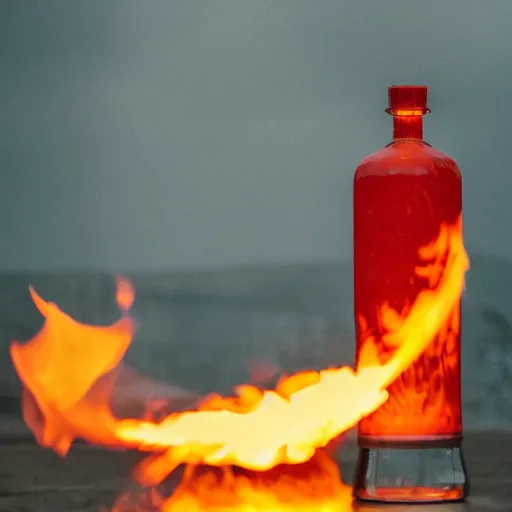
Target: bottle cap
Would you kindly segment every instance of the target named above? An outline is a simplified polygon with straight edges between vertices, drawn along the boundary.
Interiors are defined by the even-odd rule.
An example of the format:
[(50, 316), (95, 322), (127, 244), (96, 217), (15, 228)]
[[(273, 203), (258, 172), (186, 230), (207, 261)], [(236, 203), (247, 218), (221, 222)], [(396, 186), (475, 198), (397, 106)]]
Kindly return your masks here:
[(389, 108), (385, 111), (394, 116), (419, 116), (427, 114), (431, 111), (430, 110), (427, 105), (427, 86), (411, 85), (393, 85), (388, 88)]

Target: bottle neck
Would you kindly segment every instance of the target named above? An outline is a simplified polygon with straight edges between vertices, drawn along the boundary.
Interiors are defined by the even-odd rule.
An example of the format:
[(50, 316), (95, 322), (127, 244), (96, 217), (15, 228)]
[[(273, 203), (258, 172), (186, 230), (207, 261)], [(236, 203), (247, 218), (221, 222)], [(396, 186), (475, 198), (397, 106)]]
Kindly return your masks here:
[(394, 126), (393, 133), (393, 139), (418, 139), (423, 140), (423, 130), (422, 117), (421, 115), (409, 116), (402, 116), (394, 116), (393, 119)]

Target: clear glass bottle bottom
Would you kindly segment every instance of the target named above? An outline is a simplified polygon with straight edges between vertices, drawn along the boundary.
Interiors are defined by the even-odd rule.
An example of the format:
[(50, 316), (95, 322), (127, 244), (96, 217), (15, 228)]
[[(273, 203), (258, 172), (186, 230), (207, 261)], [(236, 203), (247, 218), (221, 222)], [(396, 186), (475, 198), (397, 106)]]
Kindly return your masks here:
[(394, 442), (378, 440), (360, 439), (359, 458), (354, 483), (354, 497), (360, 501), (386, 503), (437, 503), (462, 501), (467, 497), (469, 490), (468, 477), (461, 446), (461, 438), (456, 438), (431, 441), (411, 442)]
[(352, 512), (476, 512), (467, 501), (461, 502), (431, 503), (407, 503), (393, 504), (389, 503), (385, 504), (375, 502), (355, 501), (353, 505)]

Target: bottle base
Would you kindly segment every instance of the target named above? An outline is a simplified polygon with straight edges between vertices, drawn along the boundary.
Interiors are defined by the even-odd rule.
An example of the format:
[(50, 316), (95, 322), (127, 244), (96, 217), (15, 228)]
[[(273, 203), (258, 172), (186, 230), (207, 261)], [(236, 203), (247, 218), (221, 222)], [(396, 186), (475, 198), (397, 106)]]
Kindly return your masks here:
[(464, 501), (469, 492), (469, 484), (461, 444), (461, 438), (437, 440), (433, 440), (417, 442), (360, 440), (359, 458), (353, 488), (354, 497), (359, 501), (381, 503), (440, 503)]

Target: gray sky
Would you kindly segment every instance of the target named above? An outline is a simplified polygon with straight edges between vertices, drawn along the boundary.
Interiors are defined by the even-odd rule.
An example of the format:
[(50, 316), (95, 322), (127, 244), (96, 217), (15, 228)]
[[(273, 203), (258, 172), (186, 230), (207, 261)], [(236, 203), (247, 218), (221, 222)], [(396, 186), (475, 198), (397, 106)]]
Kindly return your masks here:
[(425, 120), (426, 140), (455, 157), (464, 174), (466, 241), (471, 253), (512, 256), (512, 238), (503, 227), (512, 213), (509, 198), (512, 182), (512, 156), (509, 127), (512, 111), (512, 2), (508, 0), (393, 0), (177, 0), (3, 1), (0, 8), (0, 168), (0, 269), (57, 268), (64, 266), (105, 266), (113, 269), (164, 267), (216, 266), (301, 261), (337, 260), (351, 257), (351, 192), (353, 171), (362, 157), (387, 143), (392, 133), (390, 118), (385, 115), (387, 85), (394, 83), (423, 83), (431, 86), (430, 103), (434, 113)]

